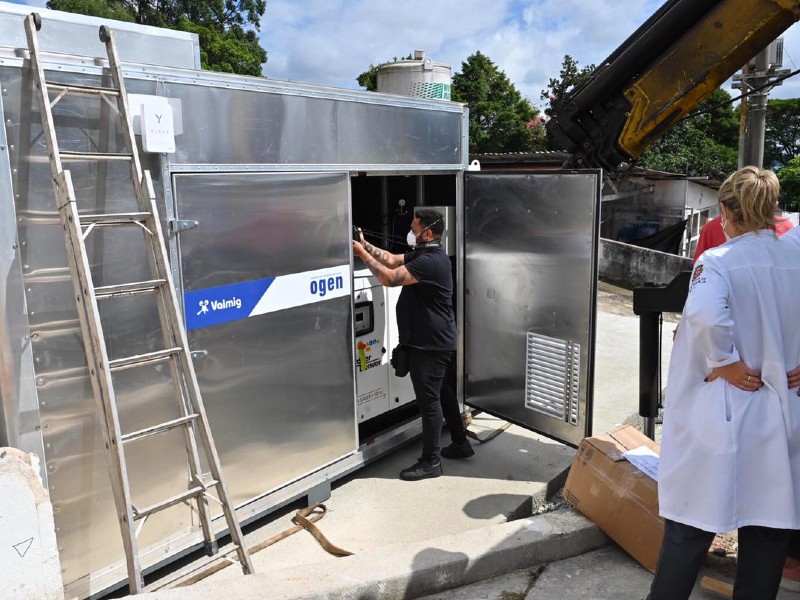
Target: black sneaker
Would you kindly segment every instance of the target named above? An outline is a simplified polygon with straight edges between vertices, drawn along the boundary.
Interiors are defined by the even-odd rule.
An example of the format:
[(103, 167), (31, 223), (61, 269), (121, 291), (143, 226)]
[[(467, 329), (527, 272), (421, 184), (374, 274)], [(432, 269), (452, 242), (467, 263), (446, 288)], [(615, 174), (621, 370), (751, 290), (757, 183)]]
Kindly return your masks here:
[(436, 462), (432, 462), (421, 459), (416, 463), (400, 472), (400, 479), (408, 481), (413, 481), (441, 476), (443, 472), (442, 470), (441, 461), (437, 459)]
[(453, 442), (448, 446), (442, 449), (440, 453), (442, 457), (449, 459), (464, 459), (473, 456), (475, 453), (468, 439), (463, 442), (460, 444)]

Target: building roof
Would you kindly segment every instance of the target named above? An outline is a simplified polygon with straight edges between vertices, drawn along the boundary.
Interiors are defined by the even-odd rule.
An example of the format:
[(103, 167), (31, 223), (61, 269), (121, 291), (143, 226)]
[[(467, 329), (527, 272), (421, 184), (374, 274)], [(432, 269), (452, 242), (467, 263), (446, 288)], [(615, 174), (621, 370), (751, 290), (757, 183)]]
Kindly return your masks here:
[(470, 155), (470, 160), (478, 159), (482, 164), (513, 163), (523, 165), (549, 166), (553, 164), (561, 165), (570, 157), (569, 153), (561, 151), (539, 151), (537, 152), (513, 152), (476, 154)]
[[(502, 166), (510, 170), (521, 169), (540, 169), (559, 168), (570, 158), (571, 154), (563, 151), (540, 151), (536, 152), (517, 152), (470, 154), (470, 161), (477, 159), (482, 165)], [(627, 178), (638, 177), (650, 180), (688, 180), (713, 189), (719, 189), (722, 182), (709, 177), (695, 176), (689, 176), (682, 174), (654, 170), (638, 166), (635, 166), (622, 175)]]

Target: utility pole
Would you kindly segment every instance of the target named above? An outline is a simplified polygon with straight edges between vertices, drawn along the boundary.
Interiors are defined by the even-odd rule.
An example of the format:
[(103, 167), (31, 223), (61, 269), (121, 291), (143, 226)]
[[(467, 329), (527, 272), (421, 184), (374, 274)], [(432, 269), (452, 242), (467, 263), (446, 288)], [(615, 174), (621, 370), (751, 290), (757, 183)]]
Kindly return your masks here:
[(759, 53), (753, 61), (743, 67), (741, 74), (734, 75), (734, 86), (744, 93), (759, 90), (742, 99), (740, 106), (741, 116), (738, 166), (754, 165), (761, 168), (763, 164), (766, 114), (769, 91), (781, 83), (774, 80), (790, 72), (785, 69), (778, 69), (782, 66), (783, 40), (779, 38)]
[[(747, 98), (743, 98), (740, 102), (740, 122), (738, 148), (738, 168), (740, 169), (746, 164), (745, 159), (745, 147), (747, 136), (748, 126), (748, 102)], [(747, 78), (752, 70), (750, 63), (746, 63), (742, 68), (741, 78)], [(733, 87), (742, 90), (746, 85), (733, 83)]]

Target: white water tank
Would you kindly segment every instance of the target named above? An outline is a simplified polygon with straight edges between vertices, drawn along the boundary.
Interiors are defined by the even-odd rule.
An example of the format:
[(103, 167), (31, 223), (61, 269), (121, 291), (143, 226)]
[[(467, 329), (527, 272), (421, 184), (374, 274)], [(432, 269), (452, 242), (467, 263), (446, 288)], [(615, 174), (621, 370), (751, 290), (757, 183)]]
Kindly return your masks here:
[(430, 58), (425, 56), (425, 52), (421, 50), (415, 50), (413, 59), (407, 59), (380, 65), (377, 72), (377, 91), (379, 92), (431, 99), (451, 100), (451, 93), (452, 79), (450, 66), (435, 62)]

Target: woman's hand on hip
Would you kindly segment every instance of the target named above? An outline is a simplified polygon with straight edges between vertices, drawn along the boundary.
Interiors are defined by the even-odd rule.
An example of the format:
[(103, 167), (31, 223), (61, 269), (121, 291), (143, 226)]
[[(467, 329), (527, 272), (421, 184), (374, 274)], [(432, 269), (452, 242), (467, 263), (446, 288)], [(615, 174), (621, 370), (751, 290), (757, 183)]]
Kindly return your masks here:
[[(800, 366), (797, 367), (787, 373), (788, 384), (790, 388), (800, 387)], [(797, 395), (800, 396), (800, 389), (798, 389)]]
[(711, 382), (718, 378), (722, 378), (732, 385), (745, 391), (752, 392), (756, 391), (763, 386), (763, 382), (760, 376), (760, 372), (750, 368), (742, 361), (737, 362), (721, 367), (717, 367), (712, 370), (710, 375), (704, 381)]

